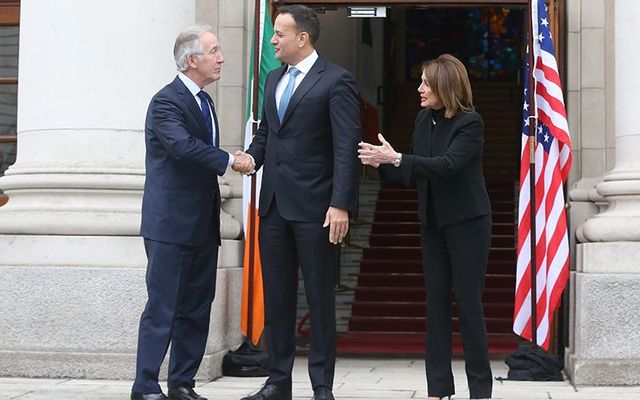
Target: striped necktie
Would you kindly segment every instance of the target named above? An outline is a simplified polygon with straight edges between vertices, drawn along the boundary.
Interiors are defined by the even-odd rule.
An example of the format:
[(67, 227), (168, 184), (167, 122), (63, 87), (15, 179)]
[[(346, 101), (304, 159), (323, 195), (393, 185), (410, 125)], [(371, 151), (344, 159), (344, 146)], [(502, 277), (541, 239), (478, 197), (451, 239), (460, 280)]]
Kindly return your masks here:
[(208, 95), (202, 90), (196, 94), (200, 98), (202, 116), (203, 116), (209, 134), (211, 138), (211, 142), (214, 146), (216, 142), (213, 129), (213, 122), (211, 117), (211, 113), (209, 104)]

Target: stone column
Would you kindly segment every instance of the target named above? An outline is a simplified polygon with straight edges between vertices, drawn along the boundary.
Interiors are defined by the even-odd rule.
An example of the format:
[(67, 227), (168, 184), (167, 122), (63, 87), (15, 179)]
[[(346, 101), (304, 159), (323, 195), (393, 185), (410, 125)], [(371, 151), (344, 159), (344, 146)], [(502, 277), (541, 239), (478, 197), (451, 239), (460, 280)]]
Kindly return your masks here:
[[(0, 212), (0, 375), (132, 379), (134, 370), (138, 320), (146, 299), (145, 276), (146, 259), (139, 233), (141, 196), (144, 180), (144, 120), (149, 98), (176, 75), (172, 52), (176, 33), (197, 21), (198, 0), (168, 0), (152, 3), (142, 0), (60, 0), (53, 2), (22, 0), (21, 6), (17, 161), (0, 180), (0, 186), (10, 198)], [(199, 375), (209, 379), (219, 375), (221, 355), (240, 341), (238, 327), (241, 254), (240, 224), (227, 213), (223, 217), (223, 240), (209, 346)], [(222, 184), (223, 198), (230, 198), (230, 186)]]
[(635, 385), (640, 384), (640, 317), (640, 199), (640, 128), (637, 122), (637, 94), (640, 90), (640, 56), (636, 48), (640, 38), (640, 10), (634, 0), (616, 0), (614, 6), (615, 56), (615, 166), (597, 187), (597, 191), (607, 204), (606, 210), (590, 219), (577, 229), (577, 238), (582, 243), (577, 246), (575, 281), (573, 292), (575, 307), (573, 318), (572, 347), (567, 357), (567, 371), (576, 384), (606, 384)]

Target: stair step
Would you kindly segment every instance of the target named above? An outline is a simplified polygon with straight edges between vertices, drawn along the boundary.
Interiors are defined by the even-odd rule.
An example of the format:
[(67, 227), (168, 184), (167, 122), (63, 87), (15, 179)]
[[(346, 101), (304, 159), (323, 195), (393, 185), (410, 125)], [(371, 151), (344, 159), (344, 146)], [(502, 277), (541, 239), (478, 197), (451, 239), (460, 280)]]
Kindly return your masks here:
[[(394, 260), (421, 260), (421, 248), (418, 246), (411, 247), (407, 246), (402, 247), (398, 246), (377, 246), (373, 247), (364, 248), (363, 255), (363, 259)], [(502, 260), (506, 259), (511, 260), (515, 259), (515, 247), (492, 247), (490, 250), (490, 259), (498, 259)]]
[[(352, 311), (354, 315), (366, 317), (391, 315), (401, 317), (425, 317), (425, 302), (357, 302), (352, 305)], [(504, 317), (513, 313), (513, 303), (508, 304), (498, 303), (483, 303), (485, 317), (498, 318)], [(452, 315), (457, 316), (457, 305), (453, 302)]]
[[(339, 338), (337, 344), (337, 349), (341, 354), (364, 355), (370, 356), (374, 355), (415, 356), (423, 356), (425, 351), (425, 334), (421, 332), (417, 333), (368, 332), (348, 332), (347, 334)], [(511, 353), (517, 348), (519, 339), (514, 333), (499, 333), (487, 332), (487, 338), (490, 351), (493, 356), (505, 356)], [(452, 336), (452, 349), (454, 355), (463, 355), (461, 334), (454, 332)]]
[(410, 210), (408, 211), (376, 211), (374, 218), (375, 221), (386, 222), (419, 222), (417, 210)]
[(372, 234), (387, 233), (395, 233), (404, 234), (402, 233), (420, 234), (420, 222), (377, 222), (377, 221), (372, 224), (372, 228), (371, 230)]
[(494, 247), (500, 247), (505, 248), (512, 247), (516, 246), (517, 243), (515, 235), (512, 234), (508, 235), (497, 235), (493, 234), (491, 238), (491, 245)]
[(420, 246), (420, 236), (416, 234), (372, 234), (369, 238), (369, 246), (414, 246), (412, 247)]
[[(420, 234), (420, 222), (378, 222), (374, 221), (371, 226), (371, 234), (394, 233), (401, 233), (399, 234), (407, 233)], [(515, 222), (500, 222), (492, 221), (492, 234), (503, 235), (515, 234), (516, 229), (514, 223)]]
[[(377, 222), (419, 222), (419, 218), (417, 210), (401, 211), (376, 211), (373, 219)], [(494, 210), (492, 213), (492, 220), (498, 223), (513, 223), (515, 220), (515, 210), (512, 209), (508, 211), (500, 211)]]
[[(418, 200), (379, 200), (375, 208), (374, 212), (393, 213), (411, 212), (415, 213), (418, 209)], [(503, 195), (499, 192), (492, 192), (491, 203), (493, 211), (506, 212), (515, 212), (515, 204), (512, 193), (508, 197)]]
[(418, 208), (418, 199), (412, 200), (378, 200), (376, 207), (376, 211), (394, 211), (417, 210)]
[(418, 196), (416, 189), (402, 189), (396, 188), (392, 189), (388, 188), (383, 188), (379, 193), (379, 199), (384, 200), (412, 200), (417, 201)]
[[(426, 322), (426, 317), (387, 317), (375, 316), (371, 317), (363, 316), (352, 316), (349, 320), (349, 331), (358, 332), (374, 331), (375, 332), (425, 332)], [(486, 326), (488, 331), (502, 333), (507, 333), (511, 331), (513, 326), (513, 322), (511, 318), (495, 318), (485, 317)], [(452, 317), (452, 329), (459, 332), (459, 321), (457, 317)]]
[[(391, 301), (412, 302), (425, 300), (425, 289), (420, 287), (412, 288), (403, 288), (403, 291), (396, 288), (380, 287), (356, 287), (354, 290), (354, 302), (363, 301)], [(485, 288), (483, 295), (483, 301), (492, 303), (497, 302), (514, 302), (515, 287), (510, 288)]]
[[(421, 260), (361, 260), (359, 267), (359, 272), (364, 273), (423, 273)], [(511, 260), (498, 260), (490, 259), (488, 265), (488, 274), (515, 274), (515, 259)]]
[[(416, 234), (371, 234), (369, 237), (369, 246), (420, 246), (420, 236)], [(516, 239), (514, 235), (492, 235), (491, 244), (495, 247), (512, 247), (516, 245)]]
[[(393, 287), (402, 290), (405, 288), (424, 287), (423, 273), (357, 273), (359, 287)], [(509, 288), (515, 286), (515, 274), (487, 274), (485, 286), (487, 289), (492, 288)]]

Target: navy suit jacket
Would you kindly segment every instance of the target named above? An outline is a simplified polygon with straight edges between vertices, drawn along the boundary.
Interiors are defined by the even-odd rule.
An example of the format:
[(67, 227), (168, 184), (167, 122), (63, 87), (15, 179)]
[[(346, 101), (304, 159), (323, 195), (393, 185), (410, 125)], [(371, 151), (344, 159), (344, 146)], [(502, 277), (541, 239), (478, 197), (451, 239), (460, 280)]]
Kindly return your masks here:
[[(207, 132), (206, 124), (196, 100), (177, 76), (173, 81), (158, 92), (152, 99), (148, 109), (145, 127), (146, 163), (146, 176), (142, 207), (141, 235), (147, 239), (189, 246), (201, 246), (213, 242), (220, 244), (220, 194), (217, 177), (224, 174), (228, 164), (229, 154), (212, 145), (211, 133)], [(214, 118), (217, 133), (219, 138), (218, 119)]]
[(293, 94), (281, 124), (278, 117), (275, 94), (277, 84), (287, 69), (287, 64), (269, 73), (266, 82), (262, 118), (259, 128), (247, 152), (253, 156), (257, 168), (264, 167), (259, 204), (259, 216), (265, 216), (276, 196), (281, 217), (290, 221), (323, 222), (329, 205), (353, 211), (356, 203), (357, 183), (360, 169), (357, 150), (361, 135), (359, 103), (354, 79), (348, 71), (319, 57)]

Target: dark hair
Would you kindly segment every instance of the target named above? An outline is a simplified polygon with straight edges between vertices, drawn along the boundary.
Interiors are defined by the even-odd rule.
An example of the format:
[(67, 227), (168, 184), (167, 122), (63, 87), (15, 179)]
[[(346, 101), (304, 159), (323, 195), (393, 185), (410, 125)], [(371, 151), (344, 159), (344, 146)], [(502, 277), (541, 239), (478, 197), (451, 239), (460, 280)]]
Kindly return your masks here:
[(315, 44), (319, 37), (320, 31), (320, 23), (317, 14), (309, 7), (302, 5), (289, 5), (278, 8), (278, 14), (290, 14), (295, 22), (299, 33), (301, 32), (305, 32), (309, 35), (310, 43), (315, 46)]
[(435, 95), (443, 104), (445, 108), (445, 116), (449, 118), (461, 111), (469, 112), (473, 110), (472, 93), (467, 71), (463, 63), (452, 55), (448, 54), (442, 54), (438, 58), (424, 62), (422, 66), (423, 72), (428, 85)]

